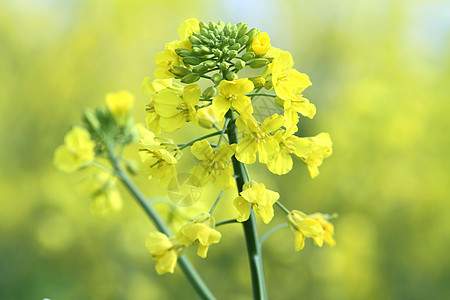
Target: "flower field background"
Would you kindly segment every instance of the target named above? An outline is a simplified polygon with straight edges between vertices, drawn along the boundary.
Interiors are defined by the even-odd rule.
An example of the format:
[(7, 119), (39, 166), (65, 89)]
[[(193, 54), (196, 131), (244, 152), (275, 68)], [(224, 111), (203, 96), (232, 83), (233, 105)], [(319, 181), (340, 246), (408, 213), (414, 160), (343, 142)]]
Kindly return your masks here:
[[(450, 117), (450, 5), (444, 1), (245, 1), (144, 1), (70, 1), (28, 0), (0, 2), (0, 137), (3, 145), (0, 149), (0, 299), (195, 299), (195, 293), (179, 270), (173, 275), (157, 276), (144, 239), (153, 227), (135, 203), (123, 190), (124, 210), (101, 218), (90, 215), (88, 199), (79, 194), (79, 176), (59, 173), (52, 165), (53, 153), (72, 123), (78, 123), (83, 107), (103, 105), (105, 93), (127, 89), (135, 95), (135, 120), (143, 123), (148, 99), (141, 90), (141, 81), (155, 70), (154, 58), (166, 42), (176, 38), (176, 29), (183, 20), (192, 17), (204, 20), (243, 22), (269, 33), (272, 45), (291, 50), (297, 70), (309, 74), (313, 85), (303, 93), (318, 107), (314, 121), (301, 118), (300, 129), (305, 136), (326, 130), (333, 138), (333, 154), (321, 167), (319, 176), (312, 180), (300, 161), (290, 174), (273, 177), (264, 166), (251, 165), (249, 170), (279, 193), (284, 202), (311, 214), (319, 210), (340, 215), (334, 220), (336, 247), (307, 247), (299, 253), (295, 253), (291, 233), (285, 228), (269, 237), (263, 247), (269, 297), (276, 299), (450, 299), (450, 257), (447, 253), (450, 246), (450, 158)], [(251, 286), (241, 225), (231, 224), (220, 228), (224, 238), (204, 261), (187, 251), (207, 283), (219, 299), (247, 299)], [(225, 193), (217, 220), (230, 219), (235, 190)], [(156, 183), (138, 175), (136, 181), (149, 197), (164, 195)], [(199, 201), (208, 207), (217, 195), (203, 188)], [(180, 140), (190, 140), (196, 134), (187, 130), (171, 135)], [(126, 149), (127, 156), (138, 160), (137, 148)], [(262, 106), (258, 114), (275, 112)], [(279, 213), (274, 219), (274, 225), (283, 221)]]

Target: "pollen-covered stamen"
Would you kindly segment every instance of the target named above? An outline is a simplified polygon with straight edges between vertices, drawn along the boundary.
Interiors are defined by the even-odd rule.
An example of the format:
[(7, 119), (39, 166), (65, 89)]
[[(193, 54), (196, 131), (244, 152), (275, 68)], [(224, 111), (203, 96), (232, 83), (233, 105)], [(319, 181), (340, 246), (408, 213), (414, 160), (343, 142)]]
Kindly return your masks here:
[(237, 94), (229, 94), (226, 98), (227, 100), (232, 101), (237, 100), (238, 96)]
[(296, 148), (293, 142), (288, 140), (283, 140), (280, 144), (280, 146), (284, 147), (289, 153), (295, 152)]
[(150, 113), (151, 113), (155, 112), (154, 103), (153, 101), (151, 102), (150, 103), (146, 105), (146, 111)]

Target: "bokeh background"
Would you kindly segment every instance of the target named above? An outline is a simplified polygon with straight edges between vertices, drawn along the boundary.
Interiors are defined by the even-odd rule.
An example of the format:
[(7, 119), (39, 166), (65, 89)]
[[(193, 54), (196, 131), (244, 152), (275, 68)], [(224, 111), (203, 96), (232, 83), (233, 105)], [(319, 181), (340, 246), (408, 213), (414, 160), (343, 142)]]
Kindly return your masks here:
[[(21, 0), (0, 2), (0, 199), (0, 299), (196, 299), (196, 295), (179, 270), (173, 275), (158, 276), (143, 243), (152, 226), (134, 202), (124, 193), (125, 210), (105, 217), (93, 217), (89, 211), (89, 200), (77, 194), (78, 175), (66, 175), (55, 170), (52, 164), (53, 153), (71, 124), (78, 123), (82, 107), (103, 105), (105, 93), (127, 89), (136, 96), (135, 120), (143, 122), (146, 98), (140, 89), (142, 79), (154, 72), (154, 55), (163, 49), (164, 43), (176, 39), (177, 26), (190, 16), (206, 21), (245, 22), (270, 34), (272, 45), (292, 52), (297, 69), (308, 74), (314, 84), (304, 93), (318, 108), (314, 120), (301, 120), (301, 135), (308, 136), (324, 131), (331, 133), (335, 153), (323, 163), (320, 176), (311, 181), (303, 164), (297, 163), (291, 173), (281, 177), (270, 174), (265, 167), (252, 166), (250, 171), (270, 188), (280, 192), (285, 205), (311, 213), (318, 211), (340, 214), (335, 221), (337, 246), (319, 248), (310, 243), (299, 253), (294, 252), (291, 233), (286, 228), (271, 236), (263, 247), (269, 294), (272, 299), (450, 299), (450, 293), (450, 189), (449, 131), (450, 127), (450, 4), (446, 1), (378, 1), (287, 1), (163, 1)], [(222, 226), (223, 241), (211, 248), (207, 259), (203, 260), (188, 251), (198, 269), (219, 299), (249, 299), (251, 291), (245, 247), (240, 224)], [(219, 221), (229, 214), (234, 191), (217, 208)], [(160, 195), (154, 184), (139, 176), (136, 180), (149, 196)], [(208, 207), (215, 196), (205, 191), (202, 198)], [(278, 210), (273, 225), (283, 222), (282, 213)], [(271, 226), (259, 226), (262, 234)]]

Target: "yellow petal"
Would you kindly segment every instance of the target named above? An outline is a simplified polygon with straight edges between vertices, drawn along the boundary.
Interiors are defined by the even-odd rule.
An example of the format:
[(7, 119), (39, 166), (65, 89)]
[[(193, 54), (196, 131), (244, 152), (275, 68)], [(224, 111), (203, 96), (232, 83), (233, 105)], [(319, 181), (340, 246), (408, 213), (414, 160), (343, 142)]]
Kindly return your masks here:
[(278, 175), (282, 175), (286, 174), (291, 171), (293, 166), (293, 162), (291, 157), (289, 153), (284, 149), (281, 149), (274, 158), (267, 163), (269, 170), (273, 173)]
[(250, 98), (246, 96), (238, 96), (232, 103), (233, 108), (240, 113), (240, 114), (248, 117), (253, 114), (253, 109)]
[(216, 118), (220, 121), (223, 119), (226, 113), (231, 107), (232, 102), (228, 100), (224, 97), (222, 96), (218, 96), (214, 98), (212, 102), (213, 109), (215, 113)]
[(195, 18), (189, 18), (182, 22), (179, 27), (177, 32), (181, 40), (186, 40), (191, 35), (195, 32), (199, 32), (200, 30), (199, 25), (199, 21)]
[[(236, 148), (236, 157), (239, 161), (247, 164), (251, 164), (255, 162), (256, 158), (256, 153), (258, 149), (258, 147), (256, 141), (249, 135), (247, 135), (239, 142)], [(277, 145), (278, 147), (278, 142)]]
[(236, 218), (238, 222), (243, 222), (249, 219), (251, 211), (250, 205), (243, 197), (239, 196), (233, 201), (233, 204), (236, 210), (238, 215), (237, 218)]
[(207, 140), (196, 141), (192, 146), (191, 149), (192, 154), (198, 159), (202, 161), (207, 160), (212, 160), (214, 152), (212, 148)]
[(258, 153), (259, 157), (259, 162), (262, 163), (267, 163), (274, 158), (276, 154), (280, 151), (279, 143), (272, 137), (265, 139), (261, 142), (257, 144)]
[(184, 102), (193, 108), (194, 106), (198, 104), (200, 98), (201, 92), (201, 91), (198, 85), (196, 84), (191, 84), (186, 86), (185, 86), (183, 90), (183, 98)]
[(284, 125), (285, 121), (284, 116), (276, 114), (273, 115), (269, 117), (270, 118), (265, 119), (261, 125), (262, 130), (266, 133), (272, 132), (278, 129), (282, 126)]
[(178, 114), (174, 116), (169, 118), (161, 117), (160, 120), (160, 126), (165, 130), (169, 132), (172, 132), (182, 127), (183, 127), (187, 120), (187, 116), (183, 113), (178, 113)]
[(177, 257), (178, 259), (176, 252), (173, 250), (169, 251), (168, 250), (165, 254), (158, 258), (158, 260), (156, 266), (156, 270), (159, 275), (169, 272), (169, 273), (173, 273), (177, 262)]

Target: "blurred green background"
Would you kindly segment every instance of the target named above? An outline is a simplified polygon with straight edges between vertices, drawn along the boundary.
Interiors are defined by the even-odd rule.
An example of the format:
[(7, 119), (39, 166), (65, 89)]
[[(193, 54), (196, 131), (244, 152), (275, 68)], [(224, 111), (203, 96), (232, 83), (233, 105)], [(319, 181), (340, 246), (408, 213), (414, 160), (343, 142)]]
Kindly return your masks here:
[[(196, 295), (179, 270), (173, 275), (158, 276), (143, 243), (152, 226), (131, 198), (124, 196), (125, 210), (103, 218), (90, 216), (88, 200), (76, 194), (78, 176), (61, 174), (52, 165), (53, 153), (71, 124), (78, 123), (82, 107), (103, 105), (105, 93), (127, 89), (136, 96), (136, 120), (143, 123), (146, 98), (140, 90), (142, 79), (154, 72), (154, 55), (163, 49), (164, 43), (176, 39), (177, 26), (186, 18), (195, 17), (201, 20), (243, 21), (270, 34), (272, 45), (292, 52), (298, 70), (309, 75), (314, 85), (304, 93), (318, 108), (314, 120), (301, 120), (301, 135), (308, 136), (324, 131), (331, 133), (335, 153), (325, 161), (318, 178), (311, 180), (304, 165), (297, 163), (291, 173), (281, 177), (270, 174), (265, 167), (252, 166), (251, 171), (270, 188), (279, 192), (287, 206), (308, 212), (339, 213), (335, 223), (337, 244), (334, 248), (313, 246), (310, 240), (300, 253), (295, 253), (291, 233), (285, 228), (269, 238), (263, 248), (269, 294), (272, 299), (450, 299), (450, 202), (450, 136), (450, 4), (446, 1), (320, 1), (151, 1), (29, 0), (0, 2), (0, 138), (3, 145), (0, 149), (0, 299), (196, 299)], [(198, 269), (219, 299), (249, 299), (251, 291), (246, 252), (240, 224), (221, 227), (222, 243), (211, 247), (207, 260), (200, 259), (188, 251)], [(150, 195), (155, 194), (155, 183), (139, 177), (136, 182)], [(227, 216), (234, 191), (217, 207)], [(282, 213), (278, 210), (272, 225), (283, 222)], [(205, 193), (207, 207), (216, 195)], [(271, 226), (261, 226), (262, 233)]]

